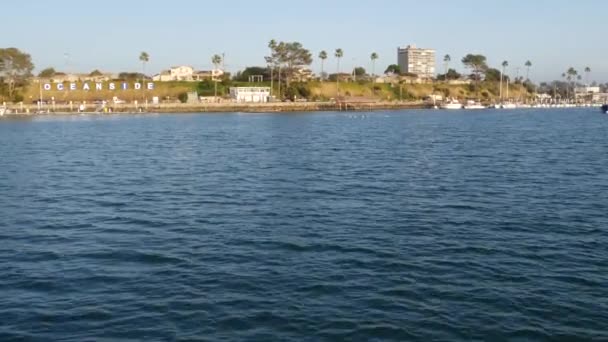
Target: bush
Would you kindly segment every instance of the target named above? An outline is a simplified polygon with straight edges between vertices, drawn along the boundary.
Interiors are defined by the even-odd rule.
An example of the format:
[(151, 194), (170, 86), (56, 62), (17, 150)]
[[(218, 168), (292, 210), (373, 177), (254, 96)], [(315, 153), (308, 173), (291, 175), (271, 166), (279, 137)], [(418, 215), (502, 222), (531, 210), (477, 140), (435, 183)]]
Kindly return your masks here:
[(188, 94), (184, 92), (185, 93), (180, 93), (178, 96), (178, 100), (182, 103), (186, 103), (188, 100)]
[(24, 100), (24, 96), (21, 94), (15, 94), (13, 97), (14, 102), (23, 102)]
[(288, 87), (287, 87), (284, 94), (286, 98), (290, 100), (294, 100), (294, 98), (303, 98), (307, 99), (309, 98), (311, 94), (310, 90), (306, 84), (300, 83), (293, 83)]

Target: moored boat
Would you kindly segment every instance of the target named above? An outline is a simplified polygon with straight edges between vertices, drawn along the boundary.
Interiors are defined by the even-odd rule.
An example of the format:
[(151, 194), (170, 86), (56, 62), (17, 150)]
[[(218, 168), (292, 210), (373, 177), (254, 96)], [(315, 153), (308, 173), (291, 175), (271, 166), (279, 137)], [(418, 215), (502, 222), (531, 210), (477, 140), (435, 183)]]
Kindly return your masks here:
[(608, 104), (605, 104), (601, 106), (601, 109), (603, 113), (608, 114)]
[(465, 106), (464, 105), (464, 109), (470, 109), (468, 110), (475, 109), (486, 109), (486, 107), (479, 102), (469, 100)]
[(517, 107), (517, 105), (513, 103), (507, 102), (508, 103), (503, 103), (500, 108), (505, 109), (516, 109)]
[(457, 99), (453, 99), (449, 101), (445, 103), (444, 103), (439, 107), (442, 109), (462, 109), (463, 107), (463, 106)]

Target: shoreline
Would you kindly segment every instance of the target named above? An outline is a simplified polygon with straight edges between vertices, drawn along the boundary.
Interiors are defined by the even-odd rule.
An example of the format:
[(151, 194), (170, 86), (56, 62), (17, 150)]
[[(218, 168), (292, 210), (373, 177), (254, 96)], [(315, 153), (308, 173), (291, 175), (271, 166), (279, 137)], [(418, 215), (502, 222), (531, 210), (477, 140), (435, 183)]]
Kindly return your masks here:
[(49, 105), (54, 108), (43, 108), (42, 113), (36, 105), (24, 105), (6, 106), (12, 113), (5, 113), (3, 117), (41, 116), (52, 115), (77, 115), (81, 114), (98, 115), (127, 114), (155, 114), (159, 113), (176, 114), (201, 113), (275, 113), (308, 112), (351, 111), (376, 111), (406, 109), (430, 109), (434, 107), (424, 102), (369, 102), (355, 101), (345, 102), (309, 102), (261, 103), (251, 103), (245, 104), (229, 103), (207, 104), (203, 103), (189, 104), (164, 104), (145, 107), (123, 104), (92, 110), (79, 111), (72, 106), (66, 105)]
[[(145, 115), (168, 114), (223, 114), (254, 113), (274, 114), (324, 112), (375, 112), (391, 110), (434, 110), (434, 105), (423, 102), (354, 102), (329, 103), (325, 102), (301, 102), (241, 104), (230, 103), (210, 104), (166, 104), (150, 106), (146, 109), (123, 104), (113, 107), (111, 111), (98, 110), (94, 111), (79, 111), (64, 105), (56, 106), (55, 110), (46, 109), (40, 113), (35, 105), (20, 106), (16, 109), (12, 109), (17, 106), (6, 106), (13, 112), (0, 114), (0, 118), (13, 118), (59, 116), (94, 115), (104, 116), (117, 115)], [(557, 106), (526, 107), (507, 109), (486, 108), (482, 110), (499, 110), (532, 109), (560, 109), (601, 107), (598, 105), (565, 105)], [(436, 109), (455, 113), (468, 110), (463, 108), (459, 110)], [(477, 112), (482, 109), (470, 109)], [(28, 109), (20, 112), (20, 109)]]

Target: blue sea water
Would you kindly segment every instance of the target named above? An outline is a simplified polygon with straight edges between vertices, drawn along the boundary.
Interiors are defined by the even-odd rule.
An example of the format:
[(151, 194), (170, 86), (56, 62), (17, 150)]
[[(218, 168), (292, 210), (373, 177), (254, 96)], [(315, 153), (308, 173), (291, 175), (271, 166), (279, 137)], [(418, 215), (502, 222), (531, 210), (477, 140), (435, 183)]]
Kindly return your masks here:
[(608, 117), (593, 109), (561, 110), (468, 111), (403, 111), (363, 113), (251, 114), (40, 117), (0, 120), (0, 341), (207, 341), (230, 340), (287, 341), (449, 341), (608, 340)]

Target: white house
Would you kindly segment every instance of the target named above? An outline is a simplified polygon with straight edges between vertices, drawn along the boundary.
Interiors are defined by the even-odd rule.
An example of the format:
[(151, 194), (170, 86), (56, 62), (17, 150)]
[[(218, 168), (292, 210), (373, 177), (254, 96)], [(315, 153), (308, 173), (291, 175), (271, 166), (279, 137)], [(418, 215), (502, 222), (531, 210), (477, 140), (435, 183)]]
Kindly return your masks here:
[(208, 70), (199, 71), (195, 71), (193, 75), (193, 80), (196, 81), (211, 80), (216, 81), (220, 81), (223, 75), (224, 75), (224, 71), (219, 69)]
[(222, 70), (218, 69), (207, 71), (195, 71), (193, 67), (189, 66), (176, 66), (166, 70), (162, 71), (161, 73), (153, 76), (153, 80), (162, 82), (177, 81), (196, 82), (201, 81), (207, 79), (216, 80), (220, 80), (224, 73)]
[(242, 103), (267, 103), (270, 96), (270, 87), (231, 87), (230, 92), (231, 98), (237, 102)]
[(163, 71), (159, 74), (153, 76), (153, 80), (156, 81), (166, 82), (167, 81), (193, 81), (194, 68), (188, 66), (176, 66), (172, 67), (168, 70)]

